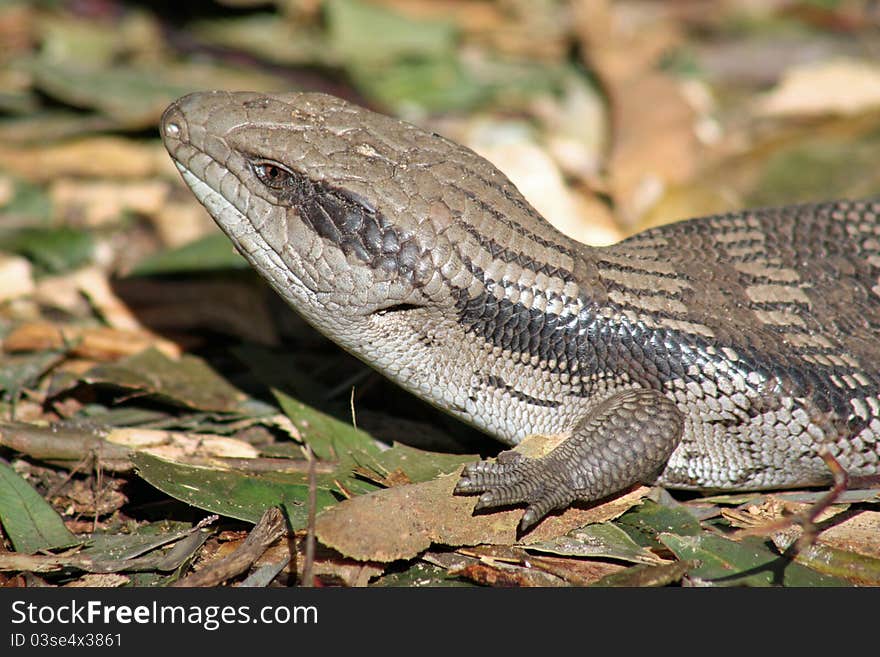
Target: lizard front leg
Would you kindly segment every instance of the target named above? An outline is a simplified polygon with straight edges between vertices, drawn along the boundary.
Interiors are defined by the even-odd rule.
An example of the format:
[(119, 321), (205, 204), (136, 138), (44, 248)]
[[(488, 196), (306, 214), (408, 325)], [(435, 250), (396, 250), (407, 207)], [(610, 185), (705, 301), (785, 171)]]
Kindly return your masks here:
[(565, 441), (544, 457), (529, 458), (512, 451), (501, 452), (495, 462), (483, 461), (467, 465), (454, 491), (460, 494), (482, 493), (474, 510), (524, 502), (528, 505), (519, 525), (524, 532), (554, 509), (565, 508), (576, 500), (591, 501), (603, 498), (636, 483), (652, 481), (680, 442), (685, 418), (674, 403), (657, 391), (646, 389), (628, 389), (614, 394), (593, 407), (578, 423)]

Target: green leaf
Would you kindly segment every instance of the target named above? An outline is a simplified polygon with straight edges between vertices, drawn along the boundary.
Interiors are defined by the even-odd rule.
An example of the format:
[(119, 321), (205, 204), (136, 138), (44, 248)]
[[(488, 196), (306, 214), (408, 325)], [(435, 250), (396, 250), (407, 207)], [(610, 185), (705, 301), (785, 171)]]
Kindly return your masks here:
[(656, 565), (664, 561), (650, 550), (638, 545), (624, 530), (610, 523), (597, 523), (576, 529), (563, 536), (539, 543), (529, 544), (528, 549), (566, 556), (611, 558), (631, 562)]
[(0, 461), (0, 522), (17, 552), (32, 554), (39, 551), (70, 546), (81, 542), (66, 527), (61, 517), (43, 498), (4, 461)]
[(356, 458), (360, 454), (372, 459), (379, 456), (381, 451), (370, 434), (311, 407), (274, 388), (273, 392), (283, 411), (291, 420), (299, 431), (305, 441), (319, 459), (326, 460), (344, 459), (347, 455)]
[[(808, 546), (798, 551), (796, 557), (797, 562), (824, 574), (845, 578), (849, 581), (866, 586), (880, 586), (880, 559), (856, 552), (838, 548), (818, 542)], [(776, 548), (782, 552), (790, 548), (797, 535), (786, 532), (778, 532), (773, 538)]]
[(213, 531), (194, 527), (187, 524), (185, 528), (176, 530), (167, 528), (168, 522), (161, 522), (140, 526), (131, 534), (98, 534), (90, 537), (88, 545), (76, 555), (75, 559), (82, 558), (75, 564), (91, 572), (123, 572), (156, 571), (167, 572), (177, 570), (183, 563), (191, 560), (196, 552), (211, 535)]
[(94, 250), (94, 239), (90, 232), (61, 226), (53, 228), (25, 228), (0, 236), (0, 251), (14, 252), (27, 257), (39, 267), (51, 273), (58, 273), (74, 269), (90, 261)]
[(664, 506), (650, 500), (645, 500), (642, 504), (628, 511), (615, 521), (617, 525), (627, 532), (636, 543), (648, 547), (659, 547), (658, 536), (663, 533), (670, 533), (680, 535), (696, 536), (702, 531), (698, 520), (682, 507), (672, 507)]
[(195, 89), (194, 85), (171, 82), (163, 75), (157, 75), (155, 67), (107, 66), (90, 65), (71, 57), (63, 61), (52, 61), (42, 58), (33, 60), (26, 66), (33, 76), (37, 87), (49, 95), (75, 107), (84, 108), (93, 108), (129, 128), (149, 128), (154, 127), (165, 108), (175, 99)]
[(187, 523), (175, 523), (186, 525), (182, 528), (168, 529), (157, 531), (155, 526), (162, 527), (166, 525), (166, 521), (158, 522), (137, 527), (134, 533), (101, 533), (90, 535), (86, 545), (78, 554), (90, 557), (97, 561), (122, 560), (133, 559), (189, 535), (192, 531), (192, 527)]
[[(4, 214), (14, 215), (32, 220), (36, 220), (33, 225), (28, 220), (28, 226), (40, 228), (49, 221), (52, 213), (52, 204), (45, 186), (38, 185), (22, 180), (14, 180), (14, 195), (2, 206)], [(0, 246), (9, 236), (14, 235), (16, 231), (2, 231), (0, 235)], [(5, 135), (0, 131), (0, 142), (5, 141)], [(42, 133), (44, 140), (46, 133)], [(17, 230), (21, 230), (20, 223)]]
[(748, 536), (739, 543), (707, 532), (696, 536), (679, 536), (671, 534), (662, 534), (659, 538), (679, 559), (700, 561), (701, 565), (690, 571), (689, 577), (706, 585), (719, 586), (798, 586), (802, 587), (831, 586), (849, 586), (845, 580), (820, 573), (796, 563), (772, 550), (763, 539)]
[(447, 474), (452, 472), (461, 465), (479, 460), (479, 455), (454, 454), (433, 452), (423, 450), (400, 443), (395, 443), (393, 447), (381, 453), (376, 462), (388, 472), (398, 469), (402, 470), (413, 483), (431, 480), (442, 474)]
[(755, 207), (813, 201), (830, 198), (858, 198), (874, 196), (880, 193), (880, 133), (854, 136), (849, 135), (828, 137), (823, 135), (799, 140), (773, 154), (766, 163), (759, 182), (744, 203), (749, 207)]
[(391, 10), (356, 0), (332, 0), (326, 4), (325, 9), (331, 47), (345, 62), (352, 63), (370, 61), (387, 61), (404, 58), (433, 58), (452, 51), (456, 41), (456, 29), (451, 21), (414, 20)]
[(199, 272), (232, 269), (248, 269), (248, 264), (240, 254), (235, 250), (226, 236), (221, 233), (214, 233), (177, 248), (157, 253), (142, 260), (135, 266), (129, 275), (136, 276)]
[(128, 129), (154, 129), (166, 107), (174, 100), (187, 93), (208, 88), (246, 88), (258, 91), (277, 89), (284, 81), (270, 74), (253, 69), (245, 70), (202, 62), (178, 63), (168, 61), (159, 66), (152, 64), (129, 65), (117, 64), (109, 66), (90, 64), (73, 57), (55, 61), (46, 56), (23, 62), (23, 66), (33, 77), (36, 88), (48, 95), (74, 107), (93, 109)]
[[(306, 527), (308, 515), (308, 485), (302, 482), (303, 477), (299, 474), (289, 477), (284, 473), (277, 473), (273, 475), (248, 473), (175, 463), (143, 453), (137, 453), (133, 458), (138, 474), (152, 485), (174, 498), (201, 509), (233, 518), (256, 523), (268, 507), (281, 505), (286, 510), (292, 529)], [(318, 486), (316, 497), (316, 513), (337, 503), (335, 496), (326, 488)]]
[(117, 362), (97, 366), (88, 371), (81, 379), (87, 383), (109, 384), (157, 396), (188, 408), (224, 412), (237, 412), (247, 397), (221, 377), (200, 358), (186, 354), (176, 361), (169, 358), (155, 349), (148, 349), (140, 353)]
[(327, 39), (323, 32), (304, 22), (294, 21), (277, 13), (265, 13), (261, 12), (229, 18), (219, 17), (188, 22), (188, 32), (204, 43), (233, 50), (247, 52), (258, 56), (260, 60), (288, 65), (338, 66), (337, 55), (327, 44)]
[(606, 576), (590, 585), (594, 587), (659, 587), (678, 582), (688, 571), (696, 566), (696, 562), (686, 561), (676, 561), (668, 564), (654, 565), (640, 564)]
[(5, 393), (4, 397), (13, 398), (24, 389), (35, 384), (41, 376), (47, 372), (50, 368), (63, 359), (63, 354), (56, 352), (42, 352), (30, 354), (4, 354), (0, 366), (0, 392)]
[(413, 588), (436, 587), (468, 587), (472, 588), (478, 585), (454, 575), (450, 575), (446, 569), (420, 561), (416, 561), (410, 567), (403, 571), (386, 574), (370, 585), (372, 587), (402, 587)]
[(357, 61), (349, 64), (348, 71), (357, 86), (367, 97), (399, 114), (411, 109), (412, 104), (431, 111), (465, 110), (485, 102), (491, 97), (489, 86), (480, 80), (472, 77), (453, 53), (440, 58), (425, 60), (404, 60), (381, 65), (370, 61)]

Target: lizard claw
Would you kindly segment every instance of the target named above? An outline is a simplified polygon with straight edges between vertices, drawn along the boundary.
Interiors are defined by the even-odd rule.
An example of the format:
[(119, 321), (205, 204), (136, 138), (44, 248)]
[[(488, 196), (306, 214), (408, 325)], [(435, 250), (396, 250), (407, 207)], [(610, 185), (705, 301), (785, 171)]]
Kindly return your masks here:
[(455, 489), (456, 494), (481, 494), (475, 506), (475, 511), (525, 502), (528, 506), (520, 522), (520, 531), (526, 531), (555, 509), (567, 507), (576, 497), (575, 490), (567, 484), (558, 469), (546, 460), (525, 457), (516, 452), (509, 451), (500, 453), (496, 462), (483, 461), (466, 465)]

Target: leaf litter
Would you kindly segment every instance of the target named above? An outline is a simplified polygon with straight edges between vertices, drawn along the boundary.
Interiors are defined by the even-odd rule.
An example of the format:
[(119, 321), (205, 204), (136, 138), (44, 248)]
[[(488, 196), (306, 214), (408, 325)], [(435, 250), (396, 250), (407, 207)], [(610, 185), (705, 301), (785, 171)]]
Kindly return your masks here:
[[(793, 557), (797, 528), (764, 537), (738, 537), (737, 531), (777, 519), (773, 498), (790, 505), (822, 493), (667, 497), (641, 487), (602, 505), (569, 508), (521, 537), (515, 530), (523, 508), (473, 514), (474, 498), (451, 495), (460, 466), (500, 447), (394, 389), (309, 330), (260, 284), (179, 181), (155, 133), (156, 123), (167, 102), (188, 91), (207, 88), (314, 89), (335, 93), (423, 125), (487, 153), (558, 227), (592, 244), (608, 243), (653, 224), (750, 205), (878, 193), (876, 62), (869, 10), (834, 4), (725, 3), (709, 14), (692, 3), (580, 2), (574, 15), (551, 3), (430, 3), (414, 0), (339, 0), (228, 11), (222, 7), (180, 24), (160, 11), (115, 0), (82, 15), (70, 4), (11, 3), (0, 7), (4, 51), (0, 87), (0, 422), (1, 581), (21, 584), (24, 572), (47, 584), (167, 586), (199, 564), (217, 561), (225, 582), (264, 586), (302, 584), (310, 496), (317, 500), (319, 545), (311, 576), (319, 583), (346, 585), (540, 585), (658, 586), (669, 585), (878, 585), (877, 495), (850, 490), (821, 522), (818, 541)], [(283, 509), (291, 533), (247, 553), (245, 570), (233, 572), (225, 560), (243, 545), (268, 507)]]

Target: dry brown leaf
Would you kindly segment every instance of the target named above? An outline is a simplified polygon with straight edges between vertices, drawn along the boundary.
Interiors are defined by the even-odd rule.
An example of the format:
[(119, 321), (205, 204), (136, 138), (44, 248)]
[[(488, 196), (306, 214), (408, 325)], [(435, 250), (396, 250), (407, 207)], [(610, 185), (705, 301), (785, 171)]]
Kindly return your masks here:
[(213, 232), (216, 228), (210, 216), (201, 205), (192, 198), (187, 198), (182, 201), (170, 200), (166, 203), (155, 213), (151, 215), (152, 222), (163, 244), (170, 248), (180, 247)]
[(856, 513), (851, 517), (822, 531), (818, 538), (819, 542), (842, 550), (855, 552), (880, 559), (880, 543), (877, 539), (880, 534), (880, 511), (863, 510)]
[(538, 556), (530, 556), (529, 561), (532, 566), (561, 578), (570, 584), (577, 586), (586, 586), (594, 583), (604, 577), (621, 571), (628, 567), (624, 564), (595, 560), (579, 559), (575, 558), (542, 555)]
[(0, 254), (0, 303), (28, 295), (33, 293), (35, 286), (31, 265), (27, 259), (19, 256)]
[[(337, 581), (346, 586), (358, 587), (367, 585), (371, 579), (380, 576), (385, 570), (384, 564), (357, 561), (344, 557), (333, 551), (317, 545), (312, 570), (314, 577), (324, 580)], [(255, 568), (260, 566), (285, 560), (288, 564), (283, 571), (289, 574), (293, 566), (297, 571), (297, 578), (302, 579), (305, 560), (305, 532), (298, 532), (296, 542), (286, 537), (273, 544), (254, 564)], [(295, 549), (295, 558), (291, 558), (294, 547)]]
[(567, 585), (564, 580), (550, 573), (544, 571), (521, 566), (502, 563), (492, 563), (476, 562), (467, 564), (463, 567), (449, 570), (450, 574), (466, 578), (483, 585), (497, 587), (559, 587)]
[(96, 266), (81, 269), (73, 273), (71, 277), (80, 292), (85, 295), (104, 320), (113, 328), (136, 331), (143, 330), (141, 323), (122, 301), (116, 296), (111, 287), (106, 273)]
[(622, 15), (620, 8), (604, 0), (577, 4), (576, 27), (590, 66), (597, 74), (609, 97), (611, 106), (612, 142), (608, 163), (609, 187), (621, 218), (631, 226), (659, 199), (668, 185), (685, 183), (695, 173), (700, 144), (695, 131), (697, 116), (677, 81), (657, 68), (660, 56), (681, 39), (676, 26), (669, 21), (657, 19), (645, 25), (633, 20), (633, 14)]
[(402, 469), (398, 468), (387, 474), (381, 475), (363, 466), (356, 466), (352, 469), (352, 473), (365, 480), (387, 488), (395, 486), (411, 484), (412, 483), (408, 475)]
[(244, 441), (224, 436), (172, 431), (122, 428), (113, 430), (104, 438), (110, 442), (121, 445), (168, 460), (178, 462), (191, 456), (208, 457), (256, 459), (260, 452), (250, 444)]
[(51, 185), (49, 192), (55, 217), (60, 220), (87, 226), (97, 226), (120, 221), (126, 212), (130, 211), (145, 215), (154, 215), (162, 209), (171, 188), (169, 183), (157, 180), (141, 181), (87, 181), (64, 178)]
[(156, 174), (166, 166), (160, 163), (159, 157), (161, 152), (164, 160), (168, 159), (159, 145), (146, 145), (140, 142), (116, 137), (92, 137), (60, 144), (42, 145), (26, 147), (13, 147), (0, 145), (0, 167), (32, 182), (47, 182), (63, 176), (130, 178), (147, 178)]
[[(461, 548), (453, 554), (465, 558), (464, 562), (457, 561), (455, 557), (431, 561), (447, 568), (450, 572), (467, 574), (467, 566), (471, 566), (475, 563), (469, 558), (476, 558), (486, 566), (494, 566), (498, 563), (524, 567), (533, 571), (542, 571), (557, 580), (556, 586), (559, 579), (576, 586), (584, 586), (589, 585), (606, 576), (620, 571), (628, 567), (623, 564), (605, 561), (539, 554), (533, 554), (520, 547), (494, 546), (481, 545), (474, 548)], [(525, 578), (518, 584), (512, 579), (504, 583), (529, 586), (534, 583), (534, 579)], [(499, 584), (502, 579), (493, 583)], [(431, 557), (438, 556), (432, 553)]]
[[(639, 487), (609, 502), (588, 508), (572, 507), (557, 515), (550, 515), (522, 537), (518, 536), (517, 529), (524, 507), (473, 514), (477, 497), (453, 495), (453, 490), (460, 476), (460, 470), (423, 483), (395, 487), (348, 499), (320, 514), (316, 522), (316, 533), (321, 542), (345, 555), (358, 560), (386, 562), (413, 557), (430, 547), (432, 543), (453, 546), (488, 544), (510, 545), (519, 541), (526, 544), (552, 539), (582, 525), (613, 519), (639, 502), (649, 489), (645, 487)], [(559, 440), (533, 435), (517, 447), (517, 451), (545, 453)]]
[(819, 541), (846, 551), (851, 551), (874, 557), (880, 558), (880, 544), (876, 541), (880, 531), (880, 512), (864, 510), (858, 513), (852, 517), (820, 533)]
[(500, 143), (486, 143), (477, 136), (471, 135), (467, 140), (468, 145), (503, 171), (537, 211), (559, 230), (580, 242), (593, 245), (603, 245), (615, 242), (623, 237), (606, 206), (594, 197), (576, 195), (570, 191), (556, 162), (537, 144), (524, 140), (515, 141), (505, 140)]
[(756, 110), (759, 115), (776, 117), (795, 116), (815, 116), (832, 114), (851, 115), (877, 108), (880, 104), (880, 67), (875, 63), (851, 59), (839, 59), (831, 61), (824, 61), (793, 67), (786, 72), (779, 85), (758, 101)]
[[(10, 58), (33, 49), (38, 39), (36, 26), (39, 9), (35, 6), (30, 6), (26, 3), (9, 3), (0, 7), (0, 43), (4, 44), (3, 51), (0, 55), (0, 61), (6, 62), (6, 58)], [(16, 67), (8, 67), (10, 72), (15, 71)]]
[(100, 362), (112, 361), (139, 353), (148, 348), (155, 348), (171, 358), (178, 358), (181, 354), (181, 349), (174, 343), (143, 330), (123, 330), (104, 327), (78, 327), (53, 324), (39, 321), (23, 324), (12, 331), (3, 342), (3, 350), (9, 353), (35, 351), (61, 350), (69, 347), (72, 356)]
[[(548, 10), (535, 11), (529, 2), (490, 3), (483, 0), (374, 0), (396, 12), (418, 20), (454, 22), (458, 31), (462, 33), (467, 41), (485, 43), (492, 50), (526, 57), (557, 61), (564, 57), (568, 46), (566, 21), (560, 19), (565, 10), (564, 4), (546, 6)], [(542, 38), (534, 38), (537, 33)]]
[(76, 283), (69, 274), (53, 276), (47, 276), (42, 278), (37, 282), (34, 294), (34, 300), (41, 305), (61, 309), (73, 316), (80, 317), (90, 314), (89, 305), (80, 292)]
[(73, 314), (83, 314), (83, 296), (87, 299), (91, 305), (111, 327), (124, 330), (143, 331), (143, 325), (114, 292), (108, 280), (107, 273), (97, 266), (90, 266), (64, 275), (45, 278), (38, 283), (35, 292), (35, 299), (41, 303), (65, 309)]
[(0, 175), (0, 207), (7, 205), (16, 196), (16, 187), (11, 177), (3, 175)]
[[(821, 513), (815, 521), (821, 528), (826, 521), (829, 526), (820, 529), (817, 539), (817, 543), (849, 552), (854, 552), (873, 557), (880, 557), (880, 545), (877, 541), (877, 537), (880, 533), (880, 511), (861, 510), (855, 512), (842, 505), (832, 505)], [(751, 505), (744, 509), (721, 509), (722, 516), (730, 522), (732, 526), (743, 529), (760, 531), (764, 527), (770, 527), (784, 518), (808, 511), (811, 505), (807, 503), (785, 501), (771, 495), (760, 504)], [(804, 529), (796, 523), (781, 530), (795, 538), (801, 535)]]
[(99, 587), (103, 588), (124, 586), (130, 582), (130, 577), (119, 573), (87, 573), (65, 585), (67, 587)]
[[(123, 487), (123, 479), (104, 479), (99, 489), (95, 487), (95, 482), (90, 480), (74, 479), (66, 484), (58, 495), (54, 496), (51, 502), (57, 507), (64, 507), (66, 515), (85, 516), (105, 516), (115, 512), (128, 502), (128, 497), (119, 489)], [(75, 533), (74, 529), (69, 526), (68, 528)]]

